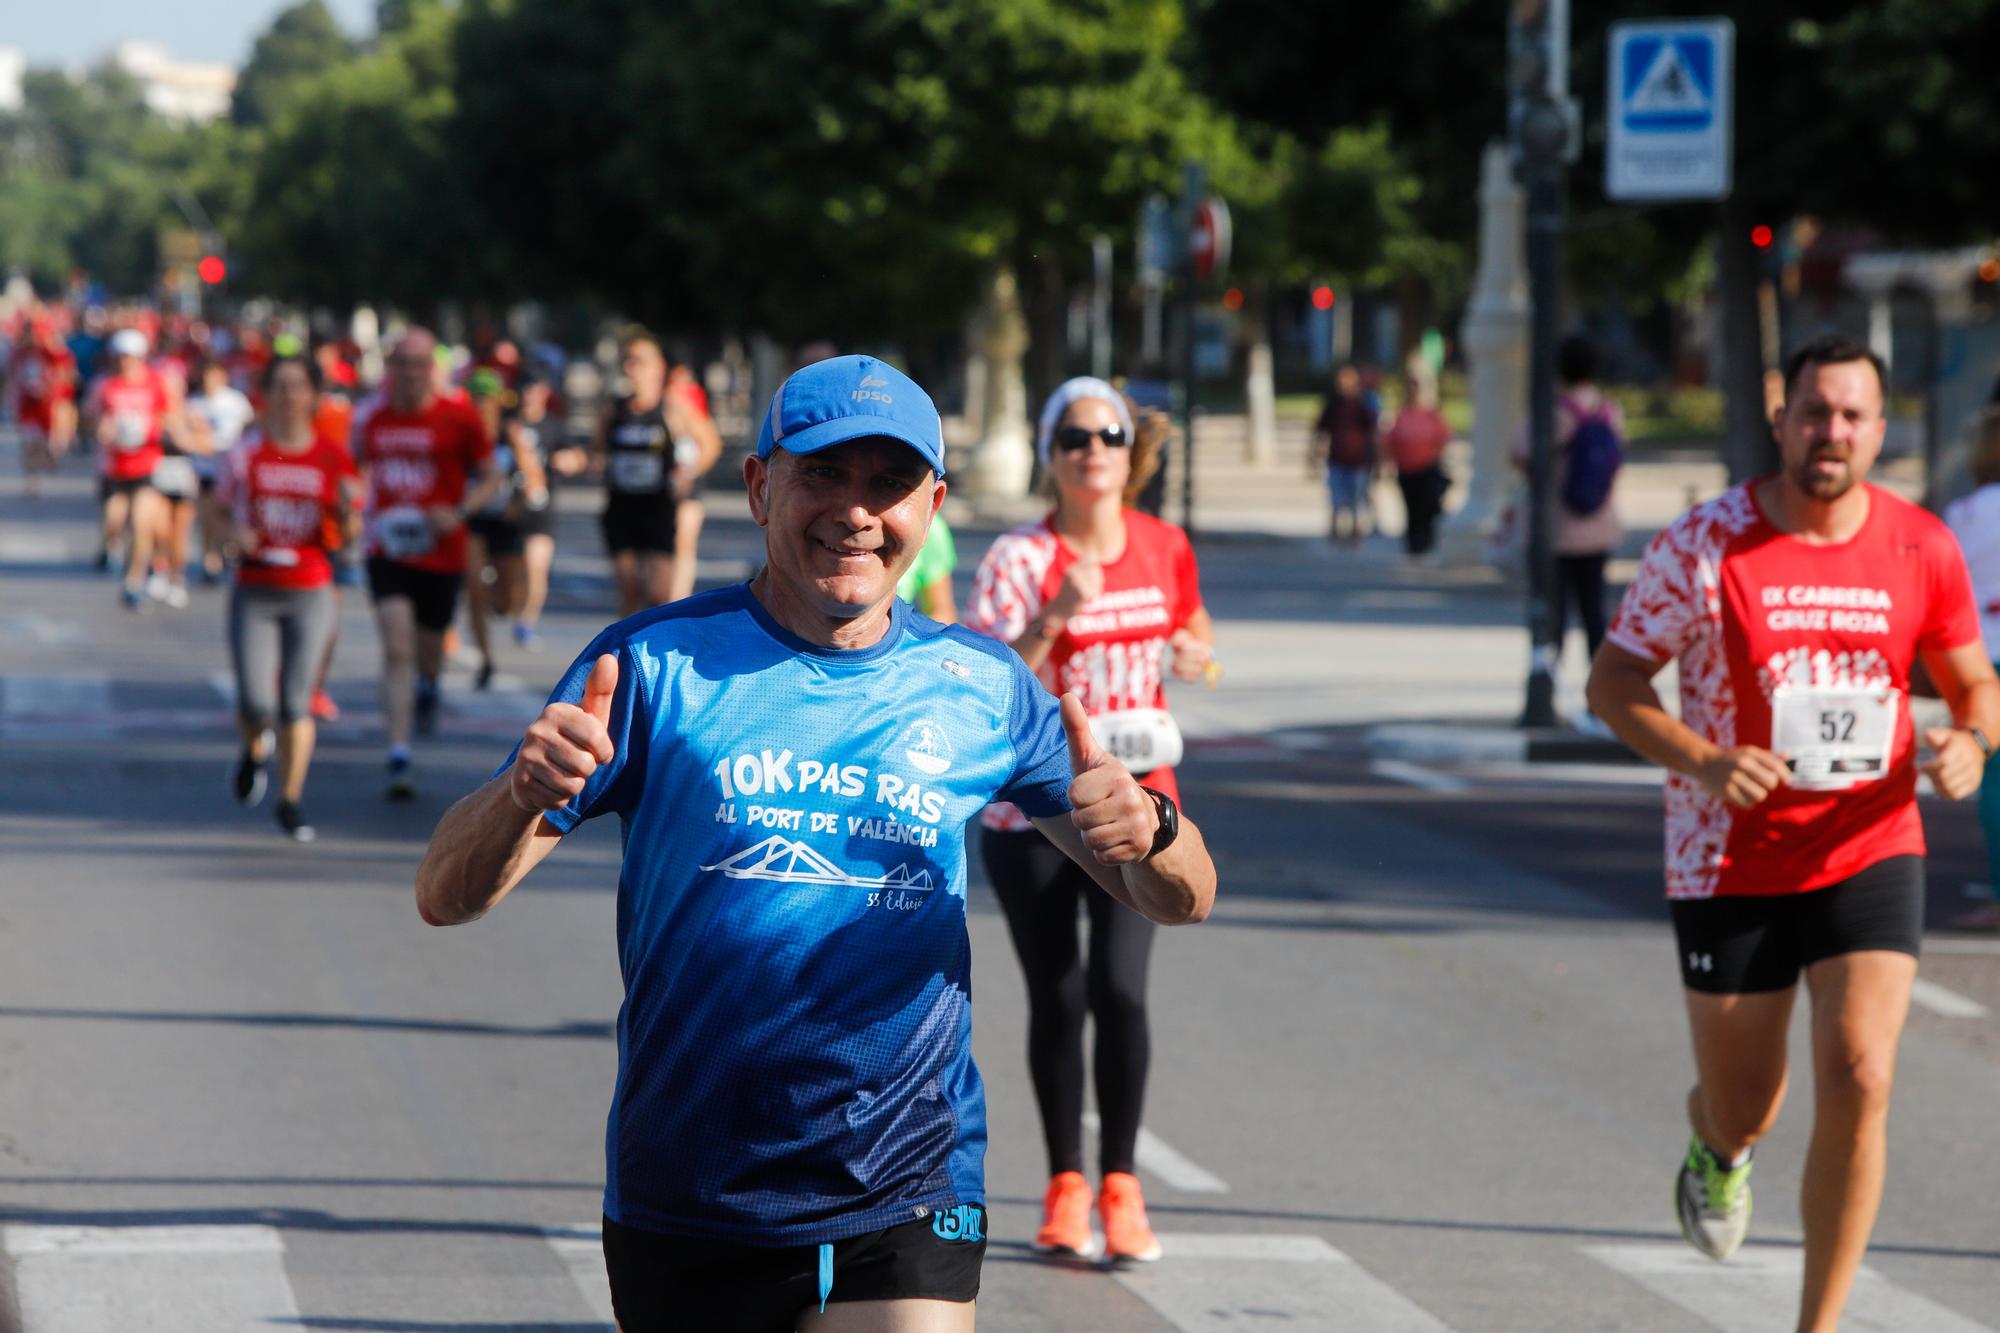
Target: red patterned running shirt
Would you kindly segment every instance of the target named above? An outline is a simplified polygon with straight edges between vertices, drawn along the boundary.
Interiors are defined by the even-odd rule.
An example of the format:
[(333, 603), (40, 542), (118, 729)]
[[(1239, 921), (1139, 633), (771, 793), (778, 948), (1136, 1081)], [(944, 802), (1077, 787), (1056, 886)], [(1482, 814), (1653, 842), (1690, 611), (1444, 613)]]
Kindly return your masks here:
[(336, 540), (342, 483), (359, 475), (345, 445), (323, 436), (301, 451), (282, 450), (254, 431), (231, 453), (219, 486), (222, 500), (231, 507), (240, 526), (255, 536), (256, 554), (238, 567), (237, 582), (244, 586), (307, 590), (329, 584), (334, 577), (328, 549)]
[(423, 513), (432, 507), (460, 505), (473, 478), (494, 451), (476, 411), (466, 402), (438, 397), (420, 412), (399, 412), (383, 397), (356, 413), (353, 456), (368, 478), (367, 553), (437, 573), (462, 574), (467, 556), (463, 525), (440, 537), (431, 534)]
[[(1053, 694), (1075, 692), (1092, 718), (1120, 712), (1166, 709), (1162, 664), (1169, 640), (1202, 607), (1196, 559), (1186, 535), (1180, 528), (1130, 509), (1123, 512), (1127, 545), (1117, 560), (1104, 564), (1104, 591), (1071, 616), (1037, 675)], [(1077, 556), (1044, 519), (1001, 535), (987, 552), (975, 573), (973, 597), (964, 621), (968, 627), (1011, 644), (1057, 593)], [(1006, 832), (1032, 827), (1014, 806), (996, 803), (980, 815), (983, 826)], [(1179, 802), (1179, 791), (1171, 766), (1140, 774), (1140, 782)]]
[(1915, 745), (1907, 698), (1910, 669), (1918, 654), (1978, 642), (1979, 625), (1965, 564), (1947, 528), (1932, 515), (1880, 487), (1868, 486), (1870, 513), (1854, 538), (1832, 545), (1807, 543), (1772, 526), (1746, 483), (1686, 513), (1651, 542), (1607, 636), (1620, 648), (1652, 662), (1678, 661), (1682, 722), (1721, 748), (1758, 745), (1787, 759), (1793, 781), (1750, 810), (1732, 810), (1686, 775), (1668, 774), (1665, 801), (1665, 879), (1668, 898), (1783, 895), (1826, 887), (1888, 857), (1926, 851), (1915, 795)]

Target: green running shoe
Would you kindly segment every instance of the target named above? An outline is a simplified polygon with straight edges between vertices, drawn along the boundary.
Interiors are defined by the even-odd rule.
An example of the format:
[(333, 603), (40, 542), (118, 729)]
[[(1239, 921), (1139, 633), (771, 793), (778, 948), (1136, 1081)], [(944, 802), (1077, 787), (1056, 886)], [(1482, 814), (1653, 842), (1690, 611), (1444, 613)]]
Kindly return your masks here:
[(1748, 1159), (1735, 1168), (1725, 1167), (1697, 1136), (1692, 1137), (1688, 1154), (1678, 1174), (1675, 1195), (1681, 1229), (1689, 1244), (1710, 1259), (1720, 1261), (1729, 1257), (1741, 1244), (1747, 1233), (1753, 1203), (1749, 1183), (1752, 1164)]

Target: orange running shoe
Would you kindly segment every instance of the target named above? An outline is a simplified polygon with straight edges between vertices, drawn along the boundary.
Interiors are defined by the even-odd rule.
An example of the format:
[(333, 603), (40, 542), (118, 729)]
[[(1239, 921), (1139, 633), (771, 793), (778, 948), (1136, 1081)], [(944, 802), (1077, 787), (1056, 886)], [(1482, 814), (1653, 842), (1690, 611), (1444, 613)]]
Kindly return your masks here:
[(1088, 1256), (1094, 1249), (1090, 1223), (1090, 1192), (1086, 1179), (1080, 1172), (1066, 1171), (1052, 1177), (1045, 1193), (1043, 1223), (1033, 1244), (1039, 1252)]
[(1129, 1262), (1153, 1262), (1161, 1257), (1162, 1249), (1148, 1223), (1140, 1185), (1136, 1177), (1130, 1173), (1112, 1172), (1104, 1177), (1098, 1197), (1097, 1208), (1103, 1227), (1105, 1242), (1105, 1260), (1110, 1263)]
[(313, 694), (310, 705), (311, 716), (322, 721), (333, 721), (339, 718), (340, 710), (337, 704), (325, 690), (318, 690)]

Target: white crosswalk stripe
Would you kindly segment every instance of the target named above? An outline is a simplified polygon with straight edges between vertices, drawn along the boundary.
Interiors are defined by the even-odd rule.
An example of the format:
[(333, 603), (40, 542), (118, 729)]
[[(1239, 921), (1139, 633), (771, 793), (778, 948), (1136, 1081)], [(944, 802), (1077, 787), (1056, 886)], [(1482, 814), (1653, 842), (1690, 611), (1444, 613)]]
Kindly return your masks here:
[(1269, 1327), (1311, 1333), (1366, 1329), (1371, 1333), (1450, 1333), (1447, 1326), (1318, 1237), (1302, 1235), (1218, 1235), (1160, 1234), (1164, 1256), (1158, 1263), (1116, 1271), (1117, 1280), (1183, 1333), (1233, 1333), (1246, 1327)]
[[(1181, 1153), (1149, 1130), (1141, 1127), (1135, 1146), (1136, 1166), (1174, 1189), (1192, 1193), (1223, 1193), (1228, 1191), (1227, 1183)], [(1100, 1131), (1102, 1121), (1096, 1112), (1084, 1112), (1083, 1121), (1085, 1129), (1094, 1135)]]
[(615, 1320), (602, 1246), (601, 1230), (598, 1225), (586, 1224), (573, 1227), (548, 1230), (544, 1232), (548, 1244), (562, 1262), (594, 1317), (604, 1320), (606, 1333), (614, 1333)]
[(60, 676), (17, 674), (0, 677), (0, 716), (16, 731), (31, 731), (39, 727), (61, 727), (67, 735), (101, 737), (113, 734), (111, 678), (103, 674), (74, 673)]
[[(1756, 1333), (1793, 1326), (1797, 1316), (1802, 1269), (1801, 1250), (1752, 1247), (1718, 1264), (1679, 1244), (1584, 1247), (1587, 1255), (1725, 1333)], [(1893, 1283), (1865, 1266), (1856, 1280), (1841, 1327), (1885, 1333), (1994, 1333), (1990, 1328)]]
[(117, 1330), (121, 1333), (225, 1333), (229, 1331), (297, 1327), (303, 1322), (284, 1268), (284, 1246), (278, 1231), (266, 1226), (171, 1226), (128, 1228), (9, 1225), (4, 1228), (4, 1248), (13, 1266), (13, 1282), (24, 1333), (75, 1333), (82, 1330)]

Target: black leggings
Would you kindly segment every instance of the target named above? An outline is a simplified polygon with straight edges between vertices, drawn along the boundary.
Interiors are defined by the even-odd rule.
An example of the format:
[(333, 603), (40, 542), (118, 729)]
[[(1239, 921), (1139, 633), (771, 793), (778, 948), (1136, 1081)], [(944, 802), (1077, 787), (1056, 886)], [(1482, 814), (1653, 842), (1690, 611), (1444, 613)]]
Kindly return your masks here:
[(1605, 636), (1605, 576), (1607, 553), (1583, 555), (1557, 555), (1556, 560), (1558, 574), (1554, 610), (1555, 641), (1559, 657), (1567, 632), (1569, 602), (1575, 601), (1586, 638), (1588, 654), (1593, 659)]
[[(1026, 981), (1029, 1003), (1028, 1062), (1043, 1125), (1051, 1174), (1082, 1170), (1083, 1031), (1086, 1012), (1094, 1019), (1093, 1072), (1100, 1118), (1100, 1170), (1133, 1172), (1150, 1052), (1145, 996), (1154, 924), (1109, 896), (1086, 873), (1038, 832), (982, 832), (981, 849), (985, 867), (1004, 911)], [(1087, 911), (1090, 925), (1087, 963), (1080, 954), (1077, 924), (1079, 900)]]

